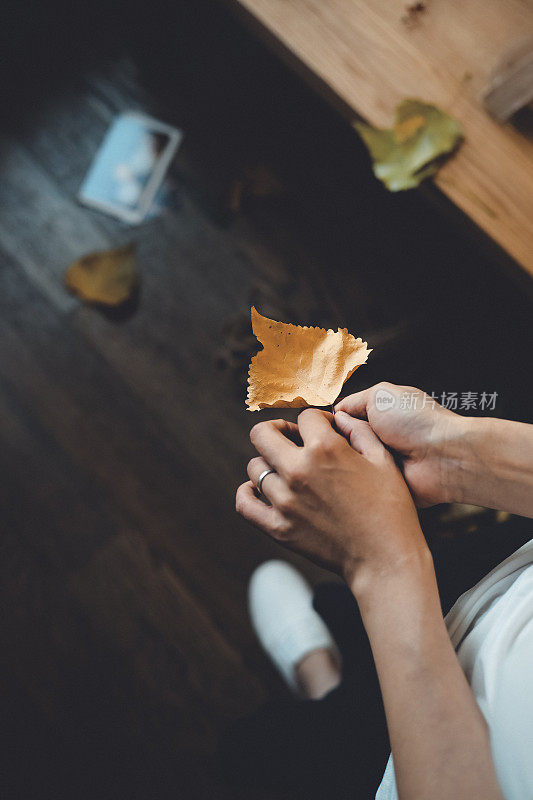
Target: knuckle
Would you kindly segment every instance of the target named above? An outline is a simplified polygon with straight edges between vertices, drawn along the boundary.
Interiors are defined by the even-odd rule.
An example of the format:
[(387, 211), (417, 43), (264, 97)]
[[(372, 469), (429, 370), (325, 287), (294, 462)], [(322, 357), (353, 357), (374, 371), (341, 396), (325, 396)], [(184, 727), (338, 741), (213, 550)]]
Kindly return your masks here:
[(291, 423), (287, 420), (283, 419), (276, 420), (276, 424), (280, 431), (285, 434), (289, 434), (292, 433)]
[(310, 461), (313, 462), (322, 456), (322, 440), (315, 440), (306, 445), (307, 456)]
[(282, 515), (290, 517), (293, 513), (295, 506), (294, 498), (291, 494), (287, 493), (278, 499), (275, 505)]
[(248, 473), (252, 472), (262, 464), (262, 460), (261, 457), (257, 456), (258, 457), (253, 457), (248, 463)]
[(291, 490), (296, 491), (301, 490), (307, 484), (307, 476), (305, 468), (301, 464), (288, 469), (286, 476), (286, 480), (288, 485)]
[(390, 391), (396, 388), (394, 385), (389, 382), (385, 381), (381, 381), (375, 385), (374, 388), (374, 393), (381, 390), (386, 391)]
[(324, 436), (312, 442), (309, 448), (310, 454), (313, 459), (325, 459), (335, 455), (337, 451), (338, 443), (334, 437)]
[(338, 443), (335, 438), (328, 437), (321, 441), (321, 452), (324, 456), (328, 457), (336, 455), (338, 448)]
[(265, 424), (264, 422), (260, 422), (253, 425), (251, 429), (249, 434), (251, 442), (253, 443), (258, 440), (257, 439), (261, 432), (262, 426), (266, 425)]
[(277, 540), (283, 540), (287, 538), (291, 531), (292, 526), (290, 522), (282, 517), (275, 520), (271, 523), (270, 529), (270, 533), (273, 538)]

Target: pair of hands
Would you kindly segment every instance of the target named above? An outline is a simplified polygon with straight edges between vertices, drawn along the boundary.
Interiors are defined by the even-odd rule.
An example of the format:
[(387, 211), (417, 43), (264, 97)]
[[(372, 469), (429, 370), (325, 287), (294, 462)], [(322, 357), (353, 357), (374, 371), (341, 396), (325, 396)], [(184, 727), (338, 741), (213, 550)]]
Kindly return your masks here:
[[(299, 415), (297, 425), (280, 420), (260, 423), (251, 430), (251, 440), (260, 455), (248, 463), (249, 480), (237, 492), (237, 511), (282, 543), (343, 575), (355, 596), (372, 649), (383, 698), (399, 796), (403, 798), (502, 798), (492, 760), (488, 727), (458, 661), (443, 620), (432, 559), (419, 525), (415, 502), (422, 506), (449, 500), (468, 500), (493, 507), (506, 507), (533, 516), (533, 426), (499, 420), (462, 417), (444, 409), (418, 390), (383, 383), (338, 402), (334, 415), (308, 408)], [(261, 474), (270, 467), (277, 471), (265, 477), (261, 489), (269, 503), (258, 497), (255, 487)]]
[[(262, 422), (251, 428), (250, 439), (260, 455), (248, 463), (249, 481), (238, 488), (236, 500), (237, 511), (279, 542), (342, 575), (353, 588), (376, 576), (396, 573), (426, 552), (427, 547), (419, 525), (415, 504), (428, 505), (449, 500), (447, 473), (449, 462), (446, 452), (447, 443), (460, 440), (463, 418), (437, 405), (420, 390), (382, 383), (344, 399), (337, 404), (334, 415), (315, 409), (306, 409), (298, 416), (298, 425), (282, 420)], [(270, 467), (276, 471), (263, 479), (262, 492), (269, 504), (259, 497), (255, 488), (261, 472)], [(401, 400), (408, 395), (409, 404)], [(378, 401), (389, 396), (384, 404)]]

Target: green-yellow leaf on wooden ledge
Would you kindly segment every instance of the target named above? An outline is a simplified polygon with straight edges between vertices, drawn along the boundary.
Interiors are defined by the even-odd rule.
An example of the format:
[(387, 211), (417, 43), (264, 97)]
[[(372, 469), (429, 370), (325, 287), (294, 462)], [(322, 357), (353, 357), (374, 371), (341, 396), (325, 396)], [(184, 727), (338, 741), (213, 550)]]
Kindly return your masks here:
[(425, 179), (435, 174), (443, 162), (459, 145), (463, 137), (459, 122), (433, 105), (424, 103), (415, 99), (405, 99), (397, 106), (394, 127), (390, 129), (378, 129), (361, 122), (354, 123), (355, 128), (362, 138), (372, 158), (374, 174), (392, 192), (416, 187)]
[(87, 302), (112, 306), (117, 306), (126, 301), (131, 295), (139, 280), (135, 257), (135, 245), (131, 243), (111, 250), (96, 252), (84, 256), (70, 265), (64, 276), (65, 285), (67, 289)]

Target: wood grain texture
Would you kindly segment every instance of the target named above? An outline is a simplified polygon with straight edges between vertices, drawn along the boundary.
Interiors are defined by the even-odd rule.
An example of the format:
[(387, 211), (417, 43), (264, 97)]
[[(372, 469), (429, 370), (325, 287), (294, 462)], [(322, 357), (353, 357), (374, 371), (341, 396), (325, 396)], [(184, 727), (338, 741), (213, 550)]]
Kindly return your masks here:
[(416, 97), (437, 105), (457, 118), (463, 127), (466, 139), (459, 151), (438, 173), (435, 182), (442, 191), (529, 273), (533, 275), (533, 141), (508, 124), (502, 125), (494, 121), (483, 108), (481, 98), (493, 68), (504, 50), (517, 39), (533, 32), (533, 8), (528, 0), (429, 0), (412, 25), (405, 22), (406, 0), (238, 0), (232, 0), (233, 4), (245, 10), (285, 55), (349, 115), (357, 114), (377, 127), (390, 127), (395, 106), (405, 97)]

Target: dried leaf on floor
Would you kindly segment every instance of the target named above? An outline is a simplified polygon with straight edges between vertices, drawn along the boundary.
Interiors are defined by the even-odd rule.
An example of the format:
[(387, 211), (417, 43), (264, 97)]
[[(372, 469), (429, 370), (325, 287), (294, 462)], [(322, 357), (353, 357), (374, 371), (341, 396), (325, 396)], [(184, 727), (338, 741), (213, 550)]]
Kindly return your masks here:
[(128, 300), (139, 281), (135, 257), (135, 244), (130, 244), (110, 250), (91, 253), (84, 256), (69, 266), (64, 278), (66, 288), (86, 302), (113, 306), (117, 306)]
[(264, 348), (251, 360), (249, 371), (247, 405), (250, 411), (279, 407), (294, 408), (310, 406), (329, 406), (336, 400), (344, 383), (358, 367), (366, 362), (369, 354), (367, 343), (349, 333), (346, 329), (330, 330), (315, 327), (299, 326), (275, 321), (262, 316), (252, 306), (251, 313), (253, 332)]
[(378, 129), (363, 123), (354, 123), (355, 128), (361, 136), (372, 158), (374, 174), (391, 191), (405, 190), (416, 187), (425, 179), (435, 174), (447, 156), (451, 155), (461, 142), (463, 135), (459, 124), (456, 120), (433, 105), (413, 99), (406, 99), (397, 107), (395, 123), (392, 129)]

